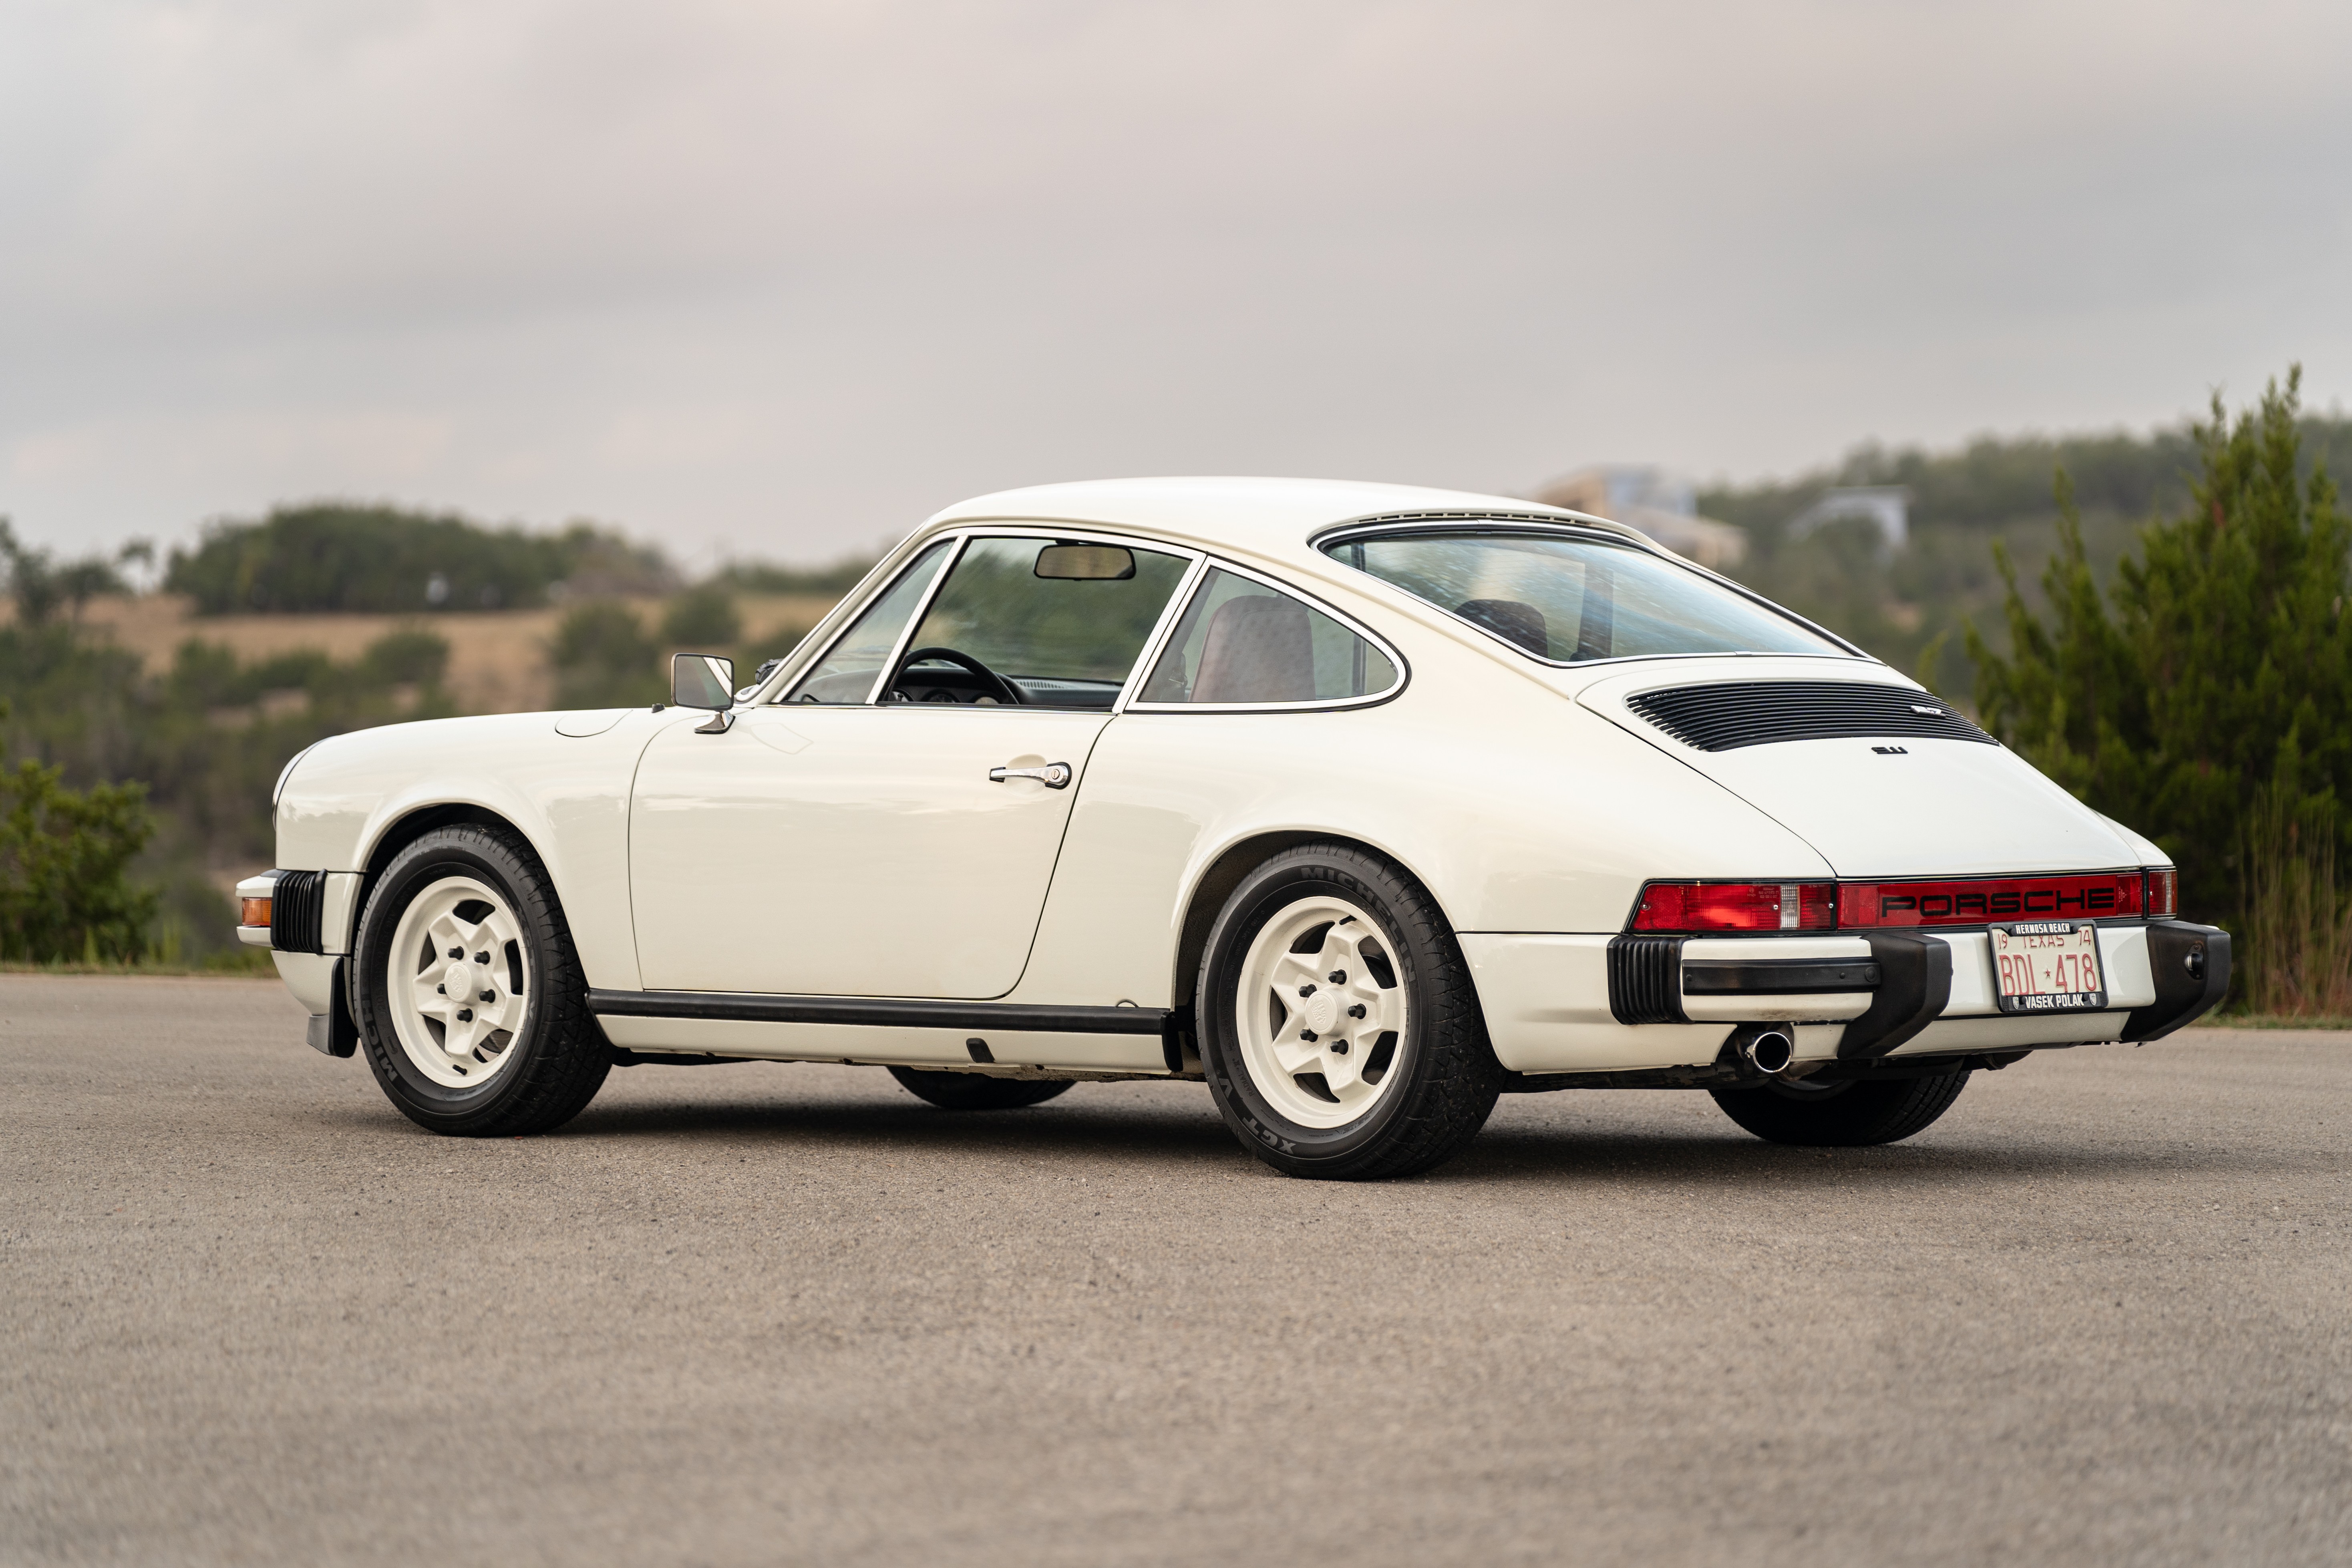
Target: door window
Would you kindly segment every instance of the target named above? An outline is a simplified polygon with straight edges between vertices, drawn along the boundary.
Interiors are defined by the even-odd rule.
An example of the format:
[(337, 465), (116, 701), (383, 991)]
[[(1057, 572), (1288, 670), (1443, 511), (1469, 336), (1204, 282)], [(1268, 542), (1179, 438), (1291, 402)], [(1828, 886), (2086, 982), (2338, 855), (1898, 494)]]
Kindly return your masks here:
[(1109, 710), (1190, 564), (1181, 555), (1124, 546), (1069, 543), (1034, 537), (999, 537), (971, 539), (917, 627), (886, 700)]
[(801, 703), (858, 704), (868, 701), (884, 666), (898, 645), (899, 636), (952, 546), (952, 541), (942, 541), (929, 549), (866, 610), (798, 685), (789, 700)]
[(1213, 569), (1194, 595), (1162, 656), (1136, 700), (1143, 703), (1235, 705), (1309, 704), (1376, 696), (1391, 690), (1401, 679), (1398, 667), (1386, 654), (1332, 617), (1280, 591), (1234, 573)]

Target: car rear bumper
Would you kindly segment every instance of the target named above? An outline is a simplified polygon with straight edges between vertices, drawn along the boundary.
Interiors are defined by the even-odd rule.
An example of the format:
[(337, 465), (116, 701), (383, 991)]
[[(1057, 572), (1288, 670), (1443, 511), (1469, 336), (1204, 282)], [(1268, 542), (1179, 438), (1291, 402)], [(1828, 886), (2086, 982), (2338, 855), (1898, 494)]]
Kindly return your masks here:
[(1998, 1009), (1989, 938), (1980, 931), (1777, 937), (1691, 938), (1483, 933), (1461, 934), (1495, 1047), (1504, 1066), (1520, 1073), (1606, 1072), (1705, 1066), (1716, 1062), (1733, 1026), (1763, 1022), (1789, 1026), (1799, 1061), (1865, 1061), (1895, 1057), (2021, 1050), (2042, 1046), (2155, 1038), (2192, 1021), (2221, 1000), (2229, 977), (2229, 934), (2180, 921), (2102, 924), (2097, 936), (2110, 1007), (2096, 1013), (2005, 1016)]

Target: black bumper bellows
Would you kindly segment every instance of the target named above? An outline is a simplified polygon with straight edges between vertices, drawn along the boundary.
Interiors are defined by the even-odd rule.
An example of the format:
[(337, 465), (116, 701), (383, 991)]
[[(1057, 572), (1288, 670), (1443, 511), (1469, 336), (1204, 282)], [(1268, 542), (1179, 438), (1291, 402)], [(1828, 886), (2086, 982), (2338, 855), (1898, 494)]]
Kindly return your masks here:
[(1607, 973), (1612, 1016), (1622, 1024), (1633, 1025), (1689, 1022), (1681, 1004), (1681, 937), (1622, 935), (1612, 938), (1607, 951)]

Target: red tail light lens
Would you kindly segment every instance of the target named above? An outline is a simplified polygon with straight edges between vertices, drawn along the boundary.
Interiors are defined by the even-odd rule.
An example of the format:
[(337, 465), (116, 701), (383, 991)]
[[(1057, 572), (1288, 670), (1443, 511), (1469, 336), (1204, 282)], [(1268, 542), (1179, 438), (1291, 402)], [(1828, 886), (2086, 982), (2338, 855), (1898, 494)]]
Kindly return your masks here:
[(1631, 928), (1637, 931), (1691, 933), (1713, 931), (1817, 931), (1832, 930), (1838, 921), (1835, 883), (1654, 883), (1645, 886)]
[(2150, 919), (2172, 918), (2177, 915), (2178, 870), (2171, 868), (2148, 868), (2144, 874), (2146, 880), (2146, 911)]
[(1852, 928), (1980, 925), (1991, 921), (2042, 918), (2130, 918), (2142, 913), (2144, 889), (2142, 874), (2135, 872), (2067, 876), (1935, 881), (1851, 882), (1838, 884), (1842, 926)]

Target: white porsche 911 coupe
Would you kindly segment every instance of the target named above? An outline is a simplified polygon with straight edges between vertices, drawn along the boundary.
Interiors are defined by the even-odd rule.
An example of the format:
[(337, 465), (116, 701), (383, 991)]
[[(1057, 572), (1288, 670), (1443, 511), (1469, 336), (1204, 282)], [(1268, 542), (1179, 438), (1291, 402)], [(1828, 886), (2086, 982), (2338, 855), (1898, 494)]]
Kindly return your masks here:
[(2156, 1038), (2212, 1008), (2228, 984), (2229, 935), (2175, 919), (2174, 870), (2154, 844), (2084, 806), (1929, 692), (1843, 640), (1611, 521), (1496, 497), (1340, 482), (1185, 478), (1075, 484), (987, 495), (932, 517), (784, 659), (738, 691), (727, 660), (678, 655), (671, 704), (397, 724), (324, 740), (288, 764), (274, 801), (279, 868), (243, 885), (242, 940), (268, 946), (329, 1056), (362, 1053), (396, 1107), (428, 1130), (467, 1136), (543, 1131), (579, 1113), (614, 1066), (759, 1059), (877, 1064), (929, 1103), (956, 1110), (1034, 1106), (1085, 1079), (1202, 1079), (1244, 1147), (1286, 1173), (1359, 1179), (1425, 1170), (1473, 1138), (1503, 1092), (1636, 1086), (1705, 1089), (1741, 1128), (1783, 1143), (1867, 1145), (1907, 1137), (1944, 1112), (1975, 1070), (2005, 1068), (2036, 1048)]

